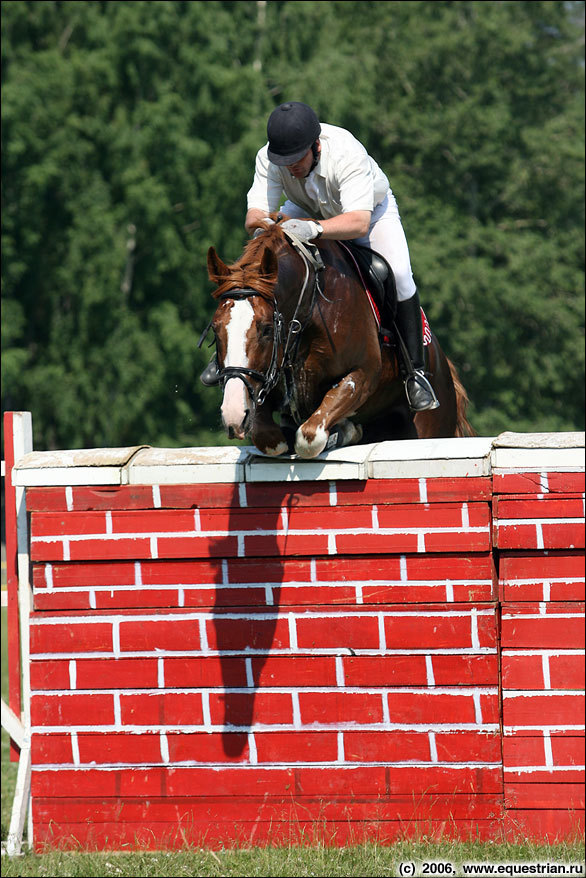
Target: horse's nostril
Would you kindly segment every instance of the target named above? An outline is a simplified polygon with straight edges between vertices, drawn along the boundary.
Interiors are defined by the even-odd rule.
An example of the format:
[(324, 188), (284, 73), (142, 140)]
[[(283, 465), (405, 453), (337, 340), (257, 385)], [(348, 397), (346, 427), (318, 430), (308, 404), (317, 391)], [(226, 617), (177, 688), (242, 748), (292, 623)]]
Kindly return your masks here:
[(250, 412), (248, 409), (245, 414), (244, 418), (242, 422), (241, 429), (243, 433), (246, 433), (248, 429), (250, 421)]

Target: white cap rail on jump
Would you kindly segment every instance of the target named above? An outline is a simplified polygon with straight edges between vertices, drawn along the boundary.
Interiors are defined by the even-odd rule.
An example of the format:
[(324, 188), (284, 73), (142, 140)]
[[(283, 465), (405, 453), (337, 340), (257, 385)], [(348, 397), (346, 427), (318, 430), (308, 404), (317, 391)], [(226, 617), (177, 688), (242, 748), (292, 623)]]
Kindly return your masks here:
[(482, 476), (511, 472), (537, 472), (548, 469), (571, 472), (584, 470), (584, 433), (518, 433), (506, 432), (497, 437), (485, 437), (407, 440), (352, 446), (323, 453), (313, 460), (304, 460), (291, 456), (271, 458), (261, 454), (253, 447), (220, 446), (214, 447), (160, 448), (142, 445), (119, 448), (103, 448), (29, 452), (16, 462), (13, 472), (14, 484), (21, 487), (70, 485), (127, 485), (270, 482), (353, 479), (353, 480)]

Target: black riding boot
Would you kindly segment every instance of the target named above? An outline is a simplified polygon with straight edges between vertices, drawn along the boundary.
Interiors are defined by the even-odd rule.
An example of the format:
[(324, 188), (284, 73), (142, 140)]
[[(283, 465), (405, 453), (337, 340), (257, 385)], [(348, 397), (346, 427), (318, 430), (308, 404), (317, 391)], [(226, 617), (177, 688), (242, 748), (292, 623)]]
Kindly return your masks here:
[(215, 386), (220, 383), (219, 370), (216, 355), (214, 354), (213, 358), (203, 372), (200, 377), (201, 382), (206, 386)]
[(421, 313), (419, 297), (416, 292), (410, 299), (397, 302), (396, 322), (400, 333), (409, 354), (413, 371), (407, 366), (409, 373), (405, 381), (405, 388), (408, 401), (411, 409), (417, 412), (431, 410), (439, 407), (439, 403), (432, 387), (425, 374), (425, 360)]

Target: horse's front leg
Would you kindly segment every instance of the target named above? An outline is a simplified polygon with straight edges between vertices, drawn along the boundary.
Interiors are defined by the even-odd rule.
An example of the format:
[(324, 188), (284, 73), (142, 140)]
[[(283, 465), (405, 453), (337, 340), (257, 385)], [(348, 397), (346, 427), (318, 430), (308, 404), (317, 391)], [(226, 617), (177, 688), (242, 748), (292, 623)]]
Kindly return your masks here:
[[(354, 414), (371, 394), (373, 385), (372, 377), (368, 377), (363, 369), (357, 369), (347, 375), (327, 392), (318, 408), (298, 429), (295, 438), (295, 451), (302, 458), (313, 458), (322, 452), (326, 446), (331, 428), (347, 417)], [(360, 440), (362, 433), (360, 428), (348, 423), (347, 427), (351, 431), (345, 444), (352, 444)]]
[(251, 434), (251, 438), (254, 445), (263, 453), (272, 456), (277, 456), (287, 453), (289, 449), (286, 438), (282, 430), (273, 420), (273, 411), (266, 402), (258, 407), (255, 413)]

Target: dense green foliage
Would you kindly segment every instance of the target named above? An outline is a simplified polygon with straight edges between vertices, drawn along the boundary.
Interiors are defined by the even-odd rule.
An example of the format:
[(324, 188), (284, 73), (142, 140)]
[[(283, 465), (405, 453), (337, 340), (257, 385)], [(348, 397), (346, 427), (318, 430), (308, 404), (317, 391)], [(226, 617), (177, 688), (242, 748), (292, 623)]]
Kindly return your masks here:
[(422, 302), (447, 354), (455, 361), (472, 400), (471, 418), (477, 431), (583, 429), (584, 309), (583, 251), (584, 191), (583, 3), (418, 0), (414, 2), (277, 2), (211, 2), (6, 0), (2, 2), (3, 408), (32, 410), (37, 448), (139, 444), (186, 445), (218, 443), (219, 391), (204, 389), (197, 379), (211, 352), (195, 345), (213, 309), (204, 255), (212, 243), (226, 261), (237, 258), (245, 241), (243, 222), (255, 152), (266, 139), (266, 118), (275, 104), (293, 98), (311, 103), (324, 120), (350, 128), (387, 172), (402, 213)]

